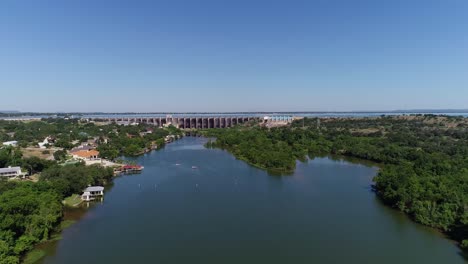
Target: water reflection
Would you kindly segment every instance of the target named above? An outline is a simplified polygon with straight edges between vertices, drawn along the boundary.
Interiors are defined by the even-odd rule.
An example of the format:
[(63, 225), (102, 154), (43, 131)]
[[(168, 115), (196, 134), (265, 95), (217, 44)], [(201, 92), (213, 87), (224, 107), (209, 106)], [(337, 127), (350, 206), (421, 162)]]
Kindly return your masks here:
[(298, 163), (295, 173), (287, 177), (276, 177), (236, 159), (223, 150), (202, 148), (203, 138), (185, 138), (177, 142), (167, 145), (165, 149), (147, 154), (135, 159), (145, 167), (143, 174), (117, 177), (113, 188), (106, 192), (104, 202), (90, 207), (80, 221), (63, 233), (63, 238), (47, 256), (45, 263), (81, 263), (85, 260), (90, 263), (332, 263), (464, 263), (460, 251), (454, 244), (433, 230), (414, 223), (400, 213), (383, 205), (368, 189), (377, 170), (374, 166), (360, 165), (330, 158), (319, 158)]

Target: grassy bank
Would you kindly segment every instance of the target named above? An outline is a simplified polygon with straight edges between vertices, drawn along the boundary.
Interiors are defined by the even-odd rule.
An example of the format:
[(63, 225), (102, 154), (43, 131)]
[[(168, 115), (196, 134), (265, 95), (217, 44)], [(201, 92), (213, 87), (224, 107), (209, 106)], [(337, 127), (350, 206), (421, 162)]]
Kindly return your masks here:
[(78, 206), (82, 201), (80, 195), (76, 194), (74, 194), (64, 199), (62, 202), (65, 206), (74, 207)]

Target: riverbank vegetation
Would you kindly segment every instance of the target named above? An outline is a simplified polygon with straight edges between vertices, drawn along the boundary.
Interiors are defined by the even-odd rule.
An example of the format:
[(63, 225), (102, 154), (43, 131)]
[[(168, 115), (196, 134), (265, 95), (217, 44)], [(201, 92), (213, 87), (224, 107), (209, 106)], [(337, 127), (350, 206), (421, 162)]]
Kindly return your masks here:
[(383, 164), (378, 174), (374, 179), (376, 192), (385, 203), (404, 212), (418, 222), (441, 230), (460, 242), (463, 247), (468, 247), (468, 119), (460, 117), (446, 117), (427, 115), (404, 116), (369, 118), (307, 118), (293, 122), (292, 126), (267, 129), (262, 127), (250, 128), (239, 127), (232, 129), (214, 129), (203, 132), (207, 136), (216, 137), (216, 141), (207, 143), (208, 147), (218, 147), (226, 149), (239, 158), (259, 167), (272, 171), (282, 171), (286, 173), (294, 170), (296, 161), (320, 155), (337, 154), (369, 160)]
[[(165, 142), (165, 137), (169, 135), (182, 136), (182, 131), (172, 126), (164, 128), (157, 128), (148, 124), (126, 125), (122, 125), (114, 123), (98, 122), (90, 122), (85, 120), (75, 119), (53, 118), (49, 118), (35, 121), (12, 121), (0, 120), (0, 141), (16, 140), (21, 148), (33, 147), (37, 147), (39, 142), (43, 142), (45, 138), (52, 138), (54, 147), (61, 148), (67, 150), (80, 145), (88, 143), (98, 145), (98, 149), (102, 158), (114, 159), (122, 155), (131, 156), (139, 155), (148, 150), (162, 147)], [(57, 159), (63, 158), (63, 155), (56, 155)], [(52, 143), (46, 146), (51, 147)]]
[(86, 166), (82, 164), (59, 166), (55, 165), (43, 171), (39, 181), (35, 183), (27, 181), (0, 181), (0, 263), (18, 263), (22, 255), (31, 249), (37, 243), (43, 241), (48, 240), (53, 232), (57, 231), (63, 214), (63, 209), (62, 200), (66, 197), (74, 193), (79, 193), (89, 185), (101, 185), (106, 183), (112, 178), (113, 173), (112, 169), (102, 167), (98, 165)]
[[(37, 182), (26, 180), (9, 181), (0, 179), (0, 264), (6, 264), (19, 263), (27, 251), (31, 250), (35, 244), (50, 239), (52, 233), (60, 231), (64, 206), (61, 201), (73, 205), (80, 199), (76, 195), (81, 193), (89, 185), (103, 185), (109, 182), (114, 175), (113, 168), (96, 165), (85, 166), (84, 162), (77, 162), (69, 165), (61, 164), (67, 157), (67, 150), (79, 145), (90, 145), (99, 149), (101, 157), (114, 160), (123, 155), (131, 156), (142, 154), (149, 150), (162, 147), (165, 143), (165, 137), (169, 135), (181, 136), (182, 132), (175, 127), (155, 128), (148, 125), (138, 125), (126, 126), (113, 123), (97, 123), (74, 119), (55, 119), (37, 121), (8, 121), (0, 120), (0, 141), (18, 140), (18, 147), (10, 146), (0, 146), (0, 167), (19, 166), (30, 175), (36, 174)], [(48, 160), (35, 156), (24, 157), (23, 152), (32, 150), (40, 150), (40, 155), (51, 156)], [(38, 142), (42, 142), (46, 138), (52, 143), (43, 150), (38, 148)]]

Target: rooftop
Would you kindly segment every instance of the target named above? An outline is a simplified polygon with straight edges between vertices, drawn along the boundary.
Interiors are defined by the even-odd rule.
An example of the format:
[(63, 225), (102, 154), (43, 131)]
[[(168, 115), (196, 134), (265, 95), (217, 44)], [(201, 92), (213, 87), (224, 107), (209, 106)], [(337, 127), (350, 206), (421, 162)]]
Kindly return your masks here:
[(79, 150), (81, 151), (74, 152), (73, 155), (76, 155), (80, 157), (87, 158), (97, 156), (99, 155), (99, 151), (93, 150)]
[(79, 146), (81, 147), (77, 147), (70, 150), (71, 153), (75, 153), (79, 151), (86, 150), (86, 151), (94, 149), (94, 147), (90, 146)]
[(0, 168), (0, 173), (14, 172), (21, 171), (21, 168), (19, 167), (9, 167), (7, 168)]
[(90, 192), (103, 191), (104, 189), (104, 187), (100, 186), (89, 186), (91, 187), (87, 187), (84, 191), (85, 192)]
[(17, 141), (5, 141), (7, 142), (3, 142), (3, 144), (16, 144), (19, 142)]

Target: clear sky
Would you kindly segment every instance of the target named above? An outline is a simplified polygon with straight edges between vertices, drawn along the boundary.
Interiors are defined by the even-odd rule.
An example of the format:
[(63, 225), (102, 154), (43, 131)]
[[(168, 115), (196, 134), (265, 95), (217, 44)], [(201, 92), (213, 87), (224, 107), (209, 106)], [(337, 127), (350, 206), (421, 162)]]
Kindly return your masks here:
[(213, 0), (121, 1), (117, 0), (43, 1), (2, 0), (0, 6), (0, 109), (27, 111), (104, 111), (108, 112), (139, 111), (183, 112), (188, 111), (307, 111), (384, 110), (425, 108), (468, 108), (468, 0), (336, 0), (281, 1), (269, 0)]

